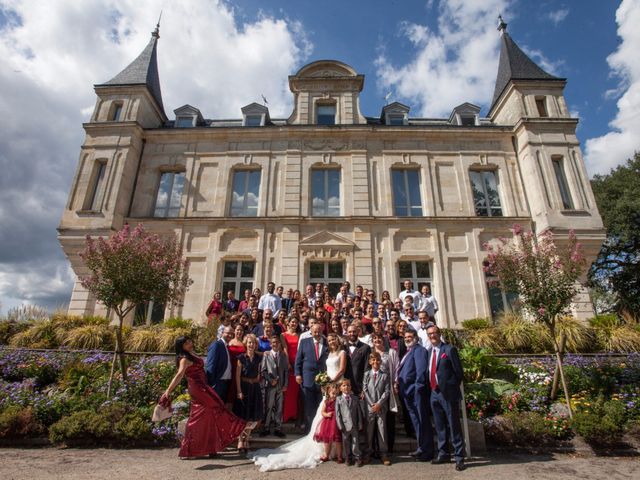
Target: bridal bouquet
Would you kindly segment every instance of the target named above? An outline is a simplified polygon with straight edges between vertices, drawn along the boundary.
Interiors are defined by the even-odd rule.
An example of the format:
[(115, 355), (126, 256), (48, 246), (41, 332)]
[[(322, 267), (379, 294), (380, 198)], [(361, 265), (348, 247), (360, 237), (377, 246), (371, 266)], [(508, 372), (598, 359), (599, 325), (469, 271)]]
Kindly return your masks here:
[(330, 378), (326, 372), (321, 372), (316, 375), (314, 379), (315, 383), (323, 387), (330, 383), (331, 379)]

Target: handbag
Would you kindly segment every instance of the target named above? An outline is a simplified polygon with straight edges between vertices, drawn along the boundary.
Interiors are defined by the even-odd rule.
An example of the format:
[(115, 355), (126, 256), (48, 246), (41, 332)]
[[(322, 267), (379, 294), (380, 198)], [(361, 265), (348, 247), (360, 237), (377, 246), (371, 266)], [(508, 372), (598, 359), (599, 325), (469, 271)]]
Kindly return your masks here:
[(171, 417), (173, 413), (173, 410), (170, 399), (164, 395), (163, 395), (158, 402), (155, 407), (151, 418), (152, 422), (159, 422), (167, 419)]

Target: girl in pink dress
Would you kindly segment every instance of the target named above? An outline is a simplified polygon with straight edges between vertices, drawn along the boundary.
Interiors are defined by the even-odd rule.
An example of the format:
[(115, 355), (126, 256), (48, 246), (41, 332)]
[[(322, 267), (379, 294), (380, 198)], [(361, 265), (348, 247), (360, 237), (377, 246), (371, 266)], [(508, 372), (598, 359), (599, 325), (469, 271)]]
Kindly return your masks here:
[(328, 460), (333, 446), (335, 444), (337, 456), (336, 463), (344, 463), (342, 456), (342, 437), (337, 425), (335, 414), (335, 405), (338, 389), (336, 384), (331, 383), (326, 386), (326, 397), (323, 402), (322, 411), (323, 418), (320, 422), (314, 435), (314, 441), (319, 442), (324, 444), (324, 455), (319, 459), (324, 462)]

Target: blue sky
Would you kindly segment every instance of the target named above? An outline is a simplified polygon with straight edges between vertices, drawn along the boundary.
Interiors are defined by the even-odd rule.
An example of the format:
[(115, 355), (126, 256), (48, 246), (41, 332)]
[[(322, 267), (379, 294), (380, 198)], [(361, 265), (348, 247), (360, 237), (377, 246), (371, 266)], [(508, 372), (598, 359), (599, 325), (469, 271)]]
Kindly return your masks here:
[(24, 302), (54, 308), (68, 303), (74, 277), (56, 239), (56, 229), (66, 202), (84, 135), (82, 123), (88, 120), (95, 104), (93, 85), (108, 81), (134, 59), (146, 45), (161, 9), (163, 13), (158, 51), (161, 86), (166, 111), (171, 118), (173, 110), (187, 103), (198, 107), (206, 118), (240, 118), (240, 107), (267, 96), (272, 117), (288, 117), (293, 105), (286, 78), (310, 61), (328, 58), (344, 61), (366, 76), (360, 104), (364, 115), (378, 116), (386, 93), (411, 107), (410, 115), (447, 117), (454, 106), (467, 101), (480, 105), (485, 115), (493, 93), (499, 50), (497, 15), (502, 12), (513, 40), (547, 71), (568, 79), (565, 95), (571, 112), (580, 118), (578, 132), (589, 174), (605, 173), (631, 156), (640, 140), (640, 0), (611, 1), (607, 0), (313, 0), (187, 0), (179, 2), (167, 0), (0, 0), (0, 171), (0, 314)]

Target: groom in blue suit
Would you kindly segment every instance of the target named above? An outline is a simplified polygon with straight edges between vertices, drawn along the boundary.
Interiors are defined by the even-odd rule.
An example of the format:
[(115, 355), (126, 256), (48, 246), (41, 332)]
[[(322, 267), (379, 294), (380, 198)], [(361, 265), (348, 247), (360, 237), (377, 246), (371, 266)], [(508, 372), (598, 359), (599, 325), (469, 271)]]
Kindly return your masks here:
[(310, 431), (312, 422), (318, 407), (322, 399), (322, 393), (319, 385), (315, 383), (315, 376), (322, 371), (326, 371), (326, 361), (328, 354), (328, 346), (326, 340), (322, 334), (322, 325), (318, 324), (314, 324), (311, 328), (312, 337), (303, 339), (300, 343), (295, 360), (295, 368), (296, 382), (301, 385), (304, 406), (305, 428), (306, 434)]
[(400, 363), (397, 376), (397, 386), (398, 392), (406, 402), (407, 410), (417, 436), (417, 450), (411, 453), (418, 461), (430, 461), (433, 457), (433, 434), (430, 421), (429, 392), (427, 384), (428, 362), (428, 352), (418, 341), (415, 331), (409, 329), (405, 332), (404, 339), (407, 348), (407, 352)]
[(208, 383), (220, 397), (226, 404), (229, 384), (231, 380), (231, 364), (228, 349), (228, 343), (233, 337), (233, 331), (232, 327), (228, 326), (224, 328), (221, 338), (211, 343), (208, 349), (205, 370)]
[(430, 400), (438, 441), (438, 456), (431, 462), (437, 464), (450, 462), (450, 456), (447, 441), (447, 433), (450, 431), (457, 471), (465, 470), (464, 460), (465, 450), (460, 418), (461, 407), (460, 402), (462, 397), (460, 387), (463, 377), (463, 371), (457, 350), (454, 346), (442, 342), (439, 328), (432, 323), (427, 329), (427, 334), (430, 342), (428, 376), (431, 393)]

